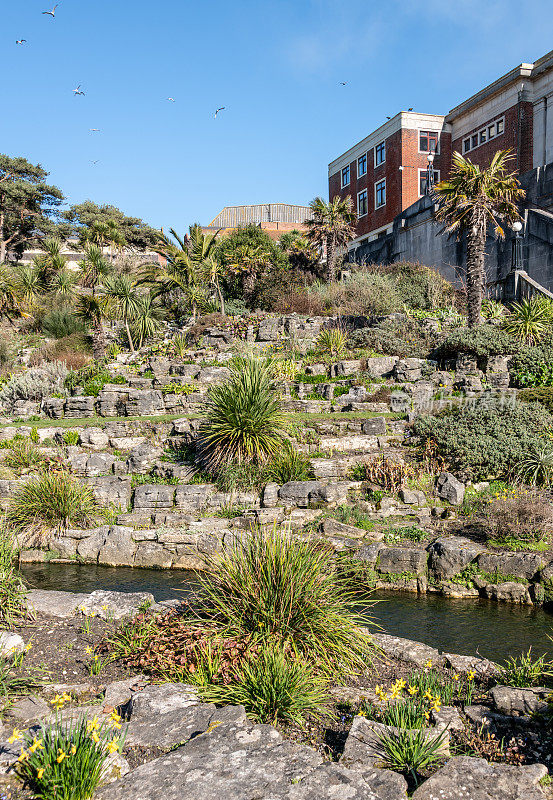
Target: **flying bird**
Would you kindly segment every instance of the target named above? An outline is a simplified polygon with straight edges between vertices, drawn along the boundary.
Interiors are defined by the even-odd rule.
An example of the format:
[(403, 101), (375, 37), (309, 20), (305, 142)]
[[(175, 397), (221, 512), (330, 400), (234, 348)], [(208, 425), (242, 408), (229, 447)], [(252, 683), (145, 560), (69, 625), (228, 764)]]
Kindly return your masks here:
[(95, 165), (100, 162), (98, 161), (100, 160), (91, 160), (90, 164), (91, 162), (94, 166)]
[(81, 85), (77, 85), (79, 86), (77, 88), (73, 90), (73, 92), (75, 96), (80, 95), (85, 95), (84, 91), (81, 90)]
[(386, 119), (389, 120), (391, 119), (391, 116), (387, 116)]
[(27, 40), (25, 39), (19, 39), (21, 40), (16, 40), (16, 44), (18, 45), (22, 45), (22, 44), (27, 42)]
[(219, 113), (223, 110), (225, 110), (226, 107), (221, 107), (216, 110), (214, 115), (214, 119), (216, 119)]
[(59, 4), (56, 4), (51, 11), (45, 11), (41, 13), (44, 15), (49, 15), (53, 18), (55, 18), (55, 13), (57, 8)]
[(92, 128), (91, 127), (90, 132), (100, 132), (101, 129), (96, 128)]
[(412, 112), (413, 110), (413, 108), (412, 107), (408, 109), (408, 112)]
[(174, 103), (175, 101), (176, 100), (172, 97), (168, 97), (167, 100)]
[(345, 86), (349, 83), (347, 82), (340, 81), (340, 85)]

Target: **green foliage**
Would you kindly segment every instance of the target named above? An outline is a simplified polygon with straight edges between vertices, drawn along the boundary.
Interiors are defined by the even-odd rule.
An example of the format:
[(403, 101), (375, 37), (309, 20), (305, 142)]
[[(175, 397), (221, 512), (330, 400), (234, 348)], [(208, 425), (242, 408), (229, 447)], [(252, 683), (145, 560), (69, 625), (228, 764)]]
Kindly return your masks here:
[(553, 319), (551, 302), (545, 298), (537, 297), (536, 298), (526, 299), (512, 305), (510, 315), (503, 321), (503, 329), (517, 340), (531, 345), (539, 343), (551, 330)]
[(380, 713), (376, 713), (372, 706), (366, 706), (367, 716), (374, 716), (374, 718), (386, 725), (404, 729), (411, 729), (425, 726), (427, 722), (425, 715), (427, 708), (423, 698), (420, 696), (412, 698), (402, 698), (395, 702), (386, 704)]
[(10, 443), (10, 447), (4, 458), (4, 465), (11, 469), (17, 470), (26, 469), (40, 465), (43, 461), (43, 455), (33, 442), (29, 439), (15, 439)]
[(373, 326), (356, 330), (349, 336), (349, 344), (353, 349), (368, 350), (376, 354), (395, 355), (402, 357), (417, 357), (426, 358), (435, 346), (436, 342), (436, 334), (426, 329), (415, 319), (407, 317), (400, 322), (388, 320)]
[(210, 390), (206, 402), (196, 442), (198, 461), (201, 467), (216, 471), (225, 464), (236, 463), (262, 463), (285, 445), (285, 420), (279, 409), (278, 399), (272, 387), (272, 375), (269, 363), (252, 359), (238, 358), (231, 365), (231, 376), (225, 383)]
[(259, 653), (242, 663), (229, 684), (210, 684), (201, 690), (202, 699), (220, 704), (240, 704), (244, 706), (249, 716), (257, 722), (273, 724), (280, 720), (302, 725), (307, 715), (315, 718), (320, 717), (328, 698), (325, 681), (314, 673), (312, 665), (284, 652), (278, 647), (264, 646)]
[(88, 486), (80, 483), (64, 472), (44, 472), (23, 485), (9, 503), (6, 520), (16, 531), (40, 534), (52, 529), (60, 529), (70, 527), (86, 527), (92, 523), (99, 512), (92, 489)]
[(377, 272), (357, 271), (338, 282), (328, 283), (315, 282), (308, 290), (308, 296), (321, 305), (327, 313), (336, 313), (344, 315), (384, 315), (400, 311), (402, 304), (400, 296), (392, 279), (386, 275)]
[(517, 342), (509, 333), (491, 324), (483, 324), (476, 328), (462, 328), (449, 335), (440, 345), (437, 349), (437, 357), (444, 359), (454, 357), (459, 353), (465, 353), (473, 356), (480, 357), (513, 354), (517, 348)]
[(509, 368), (511, 379), (516, 386), (521, 388), (528, 387), (553, 386), (553, 338), (549, 336), (543, 339), (538, 346), (519, 345), (516, 353), (510, 361)]
[(380, 735), (378, 748), (380, 756), (387, 768), (397, 771), (409, 773), (417, 786), (420, 772), (440, 762), (445, 758), (444, 747), (447, 731), (434, 735), (423, 728), (412, 730), (400, 728), (396, 730), (392, 729)]
[(482, 303), (482, 317), (487, 320), (501, 320), (505, 317), (507, 310), (505, 306), (500, 302), (488, 299), (484, 299)]
[(103, 361), (93, 361), (80, 369), (70, 371), (65, 380), (64, 384), (66, 389), (73, 391), (79, 386), (83, 386), (83, 395), (97, 397), (104, 387), (106, 383), (121, 384), (126, 384), (126, 379), (122, 376), (109, 373)]
[(62, 438), (66, 444), (70, 446), (74, 446), (78, 445), (79, 439), (79, 434), (77, 431), (69, 430), (64, 433)]
[(518, 480), (526, 484), (534, 486), (543, 486), (550, 487), (553, 483), (553, 440), (545, 440), (543, 441), (534, 443), (527, 451), (522, 454), (521, 460), (517, 463), (512, 472), (513, 476)]
[(337, 507), (333, 513), (333, 517), (338, 521), (342, 523), (355, 526), (367, 531), (371, 531), (374, 530), (375, 524), (374, 520), (368, 515), (355, 506), (349, 505)]
[(77, 720), (67, 721), (57, 718), (55, 723), (51, 725), (41, 723), (39, 730), (24, 735), (22, 753), (26, 754), (18, 763), (18, 775), (32, 787), (34, 795), (44, 800), (89, 800), (95, 792), (100, 782), (104, 765), (109, 752), (120, 752), (122, 745), (121, 737), (115, 736), (108, 720), (98, 724), (98, 718), (89, 723), (83, 714)]
[(198, 478), (198, 483), (213, 482), (221, 492), (231, 492), (255, 490), (260, 490), (265, 481), (264, 466), (254, 463), (242, 462), (240, 463), (231, 463), (223, 464), (217, 469), (215, 474), (201, 472), (197, 473)]
[(186, 383), (184, 384), (176, 382), (171, 382), (161, 387), (162, 394), (169, 394), (182, 395), (186, 396), (196, 390), (197, 386), (191, 383)]
[(334, 358), (340, 358), (346, 353), (347, 347), (347, 332), (337, 327), (332, 328), (323, 329), (317, 338), (315, 345), (316, 352), (324, 355), (328, 355)]
[(411, 309), (428, 310), (434, 311), (450, 305), (455, 301), (455, 288), (435, 270), (417, 263), (399, 261), (383, 268), (377, 267), (379, 273), (383, 272), (394, 281), (402, 303)]
[(353, 669), (365, 668), (370, 652), (370, 641), (359, 627), (360, 621), (355, 612), (355, 596), (341, 580), (334, 567), (332, 554), (314, 543), (297, 539), (287, 532), (274, 529), (267, 534), (255, 530), (244, 541), (238, 538), (221, 554), (207, 559), (207, 571), (199, 576), (198, 599), (201, 607), (227, 633), (242, 637), (254, 637), (258, 641), (289, 647), (295, 653), (317, 664), (317, 668), (331, 674), (344, 674)]
[(417, 543), (425, 540), (429, 536), (428, 532), (416, 525), (405, 525), (401, 526), (391, 526), (385, 530), (384, 537), (384, 541), (387, 543), (392, 543), (396, 541), (409, 540)]
[(38, 401), (50, 396), (63, 388), (68, 371), (65, 365), (59, 362), (47, 363), (40, 366), (30, 368), (22, 372), (12, 375), (0, 391), (0, 402), (10, 404), (20, 399)]
[(284, 446), (280, 453), (274, 455), (267, 464), (264, 472), (264, 476), (267, 481), (272, 481), (282, 485), (290, 481), (304, 481), (314, 479), (314, 474), (312, 465), (308, 456), (297, 451), (291, 446)]
[(22, 578), (16, 566), (18, 554), (18, 549), (13, 531), (6, 525), (2, 523), (0, 527), (0, 622), (2, 626), (10, 627), (20, 621), (26, 616), (26, 595), (27, 591)]
[(177, 334), (172, 338), (171, 344), (175, 354), (176, 355), (181, 358), (185, 356), (188, 349), (188, 340), (186, 334)]
[(495, 400), (481, 400), (472, 405), (441, 413), (437, 416), (421, 416), (413, 424), (413, 433), (421, 438), (423, 443), (430, 440), (435, 442), (438, 452), (451, 466), (453, 470), (472, 479), (479, 480), (504, 476), (519, 463), (528, 448), (539, 444), (542, 436), (553, 424), (553, 419), (546, 410), (535, 404), (520, 403), (510, 404)]
[(525, 402), (538, 402), (546, 408), (549, 412), (553, 414), (553, 385), (541, 388), (532, 388), (522, 389), (517, 395), (517, 400)]
[(64, 216), (74, 227), (75, 232), (79, 233), (83, 227), (90, 228), (93, 224), (98, 222), (106, 224), (114, 223), (128, 245), (134, 248), (141, 250), (152, 248), (159, 236), (159, 232), (146, 224), (141, 219), (127, 216), (113, 205), (105, 205), (99, 206), (92, 201), (88, 200), (82, 203), (74, 205), (66, 212), (64, 212)]
[(535, 658), (532, 655), (531, 647), (527, 652), (516, 656), (512, 656), (508, 658), (505, 665), (500, 665), (499, 669), (498, 682), (504, 685), (522, 688), (533, 686), (538, 686), (549, 685), (553, 677), (553, 662), (546, 660), (545, 655)]
[(61, 308), (52, 310), (42, 318), (41, 327), (44, 334), (49, 337), (59, 339), (77, 333), (82, 332), (84, 328), (83, 322), (76, 317), (73, 310), (68, 308)]

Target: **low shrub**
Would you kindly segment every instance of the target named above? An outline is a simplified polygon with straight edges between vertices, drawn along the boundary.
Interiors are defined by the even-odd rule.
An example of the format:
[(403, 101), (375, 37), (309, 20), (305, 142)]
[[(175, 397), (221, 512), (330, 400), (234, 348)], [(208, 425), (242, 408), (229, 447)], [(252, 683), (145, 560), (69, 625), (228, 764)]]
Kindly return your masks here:
[(63, 390), (65, 379), (68, 373), (66, 366), (59, 362), (44, 364), (13, 375), (0, 391), (0, 402), (10, 406), (17, 400), (26, 400), (39, 401), (55, 393)]
[(65, 388), (73, 392), (78, 386), (83, 386), (83, 395), (97, 397), (102, 390), (106, 383), (121, 384), (126, 384), (126, 379), (121, 375), (112, 375), (107, 369), (104, 362), (92, 361), (80, 369), (68, 373), (64, 382)]
[(436, 345), (437, 337), (435, 333), (421, 325), (419, 321), (414, 318), (406, 317), (400, 321), (386, 320), (376, 325), (354, 331), (349, 338), (349, 344), (351, 348), (361, 350), (369, 350), (379, 354), (390, 355), (397, 355), (401, 357), (415, 357), (426, 358)]
[(18, 470), (36, 467), (44, 461), (43, 455), (39, 449), (30, 439), (16, 439), (12, 441), (3, 461), (4, 465), (11, 469)]
[(533, 387), (544, 387), (553, 386), (553, 341), (551, 337), (547, 337), (537, 346), (520, 346), (516, 353), (510, 361), (509, 368), (512, 383), (519, 388)]
[(78, 319), (73, 309), (67, 308), (55, 309), (46, 314), (42, 319), (41, 325), (42, 331), (46, 336), (57, 339), (64, 338), (76, 333), (80, 333), (84, 331), (84, 326), (82, 321)]
[(434, 311), (455, 304), (459, 294), (451, 284), (441, 276), (439, 272), (424, 265), (418, 263), (398, 261), (386, 266), (380, 265), (368, 266), (367, 269), (385, 275), (393, 280), (403, 305), (413, 309)]
[(549, 440), (542, 441), (534, 444), (523, 454), (521, 459), (511, 472), (513, 476), (517, 481), (534, 486), (543, 486), (550, 487), (553, 483), (553, 441)]
[(318, 354), (331, 356), (333, 358), (338, 358), (343, 357), (347, 350), (347, 332), (339, 327), (332, 327), (334, 328), (323, 329), (317, 338), (315, 345), (315, 349)]
[(359, 628), (360, 621), (355, 611), (357, 599), (336, 573), (331, 552), (310, 541), (299, 540), (287, 532), (274, 529), (267, 534), (255, 530), (244, 540), (238, 538), (221, 554), (207, 559), (207, 570), (199, 576), (198, 608), (228, 634), (242, 638), (252, 637), (261, 642), (268, 642), (275, 646), (288, 647), (302, 658), (310, 659), (321, 671), (332, 674), (345, 674), (352, 669), (364, 667), (370, 654), (370, 638)]
[(395, 494), (402, 488), (408, 478), (414, 477), (415, 471), (413, 466), (402, 461), (397, 461), (388, 457), (381, 456), (357, 465), (352, 471), (352, 479), (357, 480), (367, 481), (382, 487), (386, 491)]
[(498, 683), (519, 688), (523, 688), (531, 686), (537, 686), (550, 685), (553, 678), (553, 662), (546, 660), (545, 654), (534, 659), (531, 647), (527, 652), (516, 656), (509, 657), (504, 665), (499, 665)]
[(27, 589), (17, 568), (18, 550), (14, 534), (5, 524), (0, 524), (0, 622), (2, 626), (11, 627), (27, 615), (26, 599)]
[(53, 362), (58, 361), (64, 363), (69, 370), (77, 370), (82, 368), (90, 361), (91, 351), (90, 337), (86, 334), (82, 333), (74, 333), (74, 334), (61, 338), (44, 345), (34, 352), (32, 354), (29, 361), (30, 366), (37, 366), (47, 362)]
[(6, 519), (7, 523), (17, 531), (41, 536), (51, 529), (58, 530), (69, 527), (88, 527), (100, 513), (91, 487), (80, 483), (65, 472), (45, 472), (23, 485), (9, 503)]
[(264, 478), (268, 481), (276, 482), (282, 485), (290, 481), (306, 481), (314, 478), (314, 474), (312, 465), (308, 456), (296, 451), (292, 446), (284, 447), (280, 453), (276, 455), (268, 462), (264, 471)]
[(547, 497), (541, 492), (507, 488), (502, 491), (486, 492), (470, 499), (468, 503), (463, 505), (461, 512), (464, 517), (468, 519), (468, 526), (475, 532), (480, 532), (482, 537), (495, 543), (513, 546), (515, 542), (535, 543), (542, 541), (553, 523), (553, 509)]
[(334, 283), (324, 283), (316, 282), (308, 288), (308, 295), (319, 302), (330, 313), (338, 313), (344, 315), (385, 315), (400, 311), (402, 307), (402, 299), (391, 277), (379, 273), (360, 270), (352, 273), (342, 280)]
[(447, 359), (454, 357), (459, 353), (468, 354), (477, 357), (484, 357), (496, 355), (507, 355), (516, 352), (518, 346), (516, 340), (505, 331), (491, 324), (483, 324), (476, 328), (463, 328), (449, 335), (436, 349), (436, 358)]
[(235, 463), (263, 463), (285, 445), (286, 437), (285, 418), (280, 412), (278, 398), (273, 388), (270, 362), (256, 360), (252, 358), (237, 358), (231, 365), (231, 377), (224, 383), (211, 389), (208, 394), (196, 442), (197, 459), (201, 468), (216, 471), (224, 465)]
[(423, 728), (419, 728), (412, 730), (399, 728), (397, 729), (390, 729), (385, 733), (380, 734), (378, 748), (379, 754), (386, 767), (392, 770), (407, 774), (416, 787), (421, 781), (421, 772), (446, 759), (444, 749), (446, 741), (447, 730), (434, 735)]
[(553, 414), (553, 385), (541, 388), (526, 388), (518, 392), (517, 399), (520, 401), (532, 403), (533, 402), (537, 402), (546, 408), (549, 412)]
[(510, 313), (503, 322), (503, 329), (517, 340), (529, 344), (536, 344), (551, 332), (552, 318), (552, 303), (544, 298), (523, 299), (519, 303), (515, 303), (511, 306)]
[(200, 691), (203, 700), (220, 704), (230, 704), (243, 705), (250, 718), (260, 723), (274, 724), (280, 720), (302, 725), (307, 715), (313, 718), (320, 717), (329, 698), (325, 681), (313, 671), (312, 666), (277, 647), (264, 646), (259, 653), (245, 661), (241, 664), (229, 683), (223, 684), (209, 684)]
[[(241, 491), (260, 490), (265, 481), (265, 474), (263, 466), (255, 463), (231, 463), (224, 464), (217, 469), (215, 473), (203, 473), (203, 477), (199, 482), (206, 482), (206, 477), (217, 486), (220, 492), (234, 492)], [(198, 473), (201, 477), (202, 473)]]
[(461, 476), (475, 480), (481, 480), (506, 476), (520, 461), (529, 447), (539, 444), (541, 437), (553, 426), (553, 417), (543, 408), (537, 404), (519, 403), (505, 403), (500, 400), (482, 398), (473, 404), (440, 413), (436, 416), (421, 416), (415, 422), (412, 429), (415, 436), (419, 436), (423, 446), (429, 439), (434, 443), (438, 454), (451, 465), (452, 470)]

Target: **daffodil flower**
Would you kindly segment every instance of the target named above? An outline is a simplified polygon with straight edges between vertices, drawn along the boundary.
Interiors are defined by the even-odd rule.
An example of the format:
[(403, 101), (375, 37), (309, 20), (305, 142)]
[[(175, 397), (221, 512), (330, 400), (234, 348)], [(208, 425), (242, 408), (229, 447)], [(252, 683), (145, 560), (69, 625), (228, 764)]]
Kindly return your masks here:
[(16, 728), (15, 727), (12, 734), (8, 739), (8, 743), (12, 744), (15, 742), (20, 740), (23, 736), (23, 732)]
[(59, 749), (58, 750), (58, 754), (56, 760), (56, 761), (58, 764), (62, 762), (66, 757), (66, 753), (63, 750)]
[(45, 768), (40, 768), (37, 772), (37, 778), (38, 780), (42, 779), (43, 776), (45, 772)]
[(22, 762), (29, 759), (29, 754), (26, 750), (22, 748), (19, 756), (17, 760), (18, 762)]
[(43, 745), (42, 744), (42, 740), (35, 737), (34, 736), (33, 742), (30, 746), (29, 749), (29, 753), (33, 754), (36, 750), (40, 750), (44, 749)]

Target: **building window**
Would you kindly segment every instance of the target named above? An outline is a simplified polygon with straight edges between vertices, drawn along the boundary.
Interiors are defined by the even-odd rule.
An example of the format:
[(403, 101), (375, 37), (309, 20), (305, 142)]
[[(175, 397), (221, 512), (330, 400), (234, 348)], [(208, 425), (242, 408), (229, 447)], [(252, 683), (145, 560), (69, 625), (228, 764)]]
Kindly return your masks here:
[(357, 209), (358, 217), (366, 216), (368, 212), (368, 197), (367, 190), (358, 193)]
[(386, 204), (386, 180), (384, 179), (375, 184), (375, 208), (380, 208)]
[(386, 158), (386, 145), (385, 141), (384, 141), (375, 146), (375, 167), (385, 162)]
[(342, 169), (341, 175), (342, 181), (341, 186), (342, 184), (342, 188), (350, 184), (350, 166), (348, 165)]
[[(423, 170), (419, 169), (419, 196), (422, 196), (426, 194), (427, 182), (428, 174), (428, 170)], [(433, 170), (434, 187), (440, 182), (440, 174), (439, 170)]]
[(463, 140), (463, 153), (466, 153), (479, 146), (504, 133), (504, 117), (503, 117), (490, 124)]
[(358, 158), (357, 165), (357, 178), (361, 177), (365, 175), (367, 171), (367, 156), (368, 155), (364, 154)]
[(419, 131), (419, 151), (427, 153), (432, 152), (439, 152), (439, 136), (438, 132), (430, 131)]

